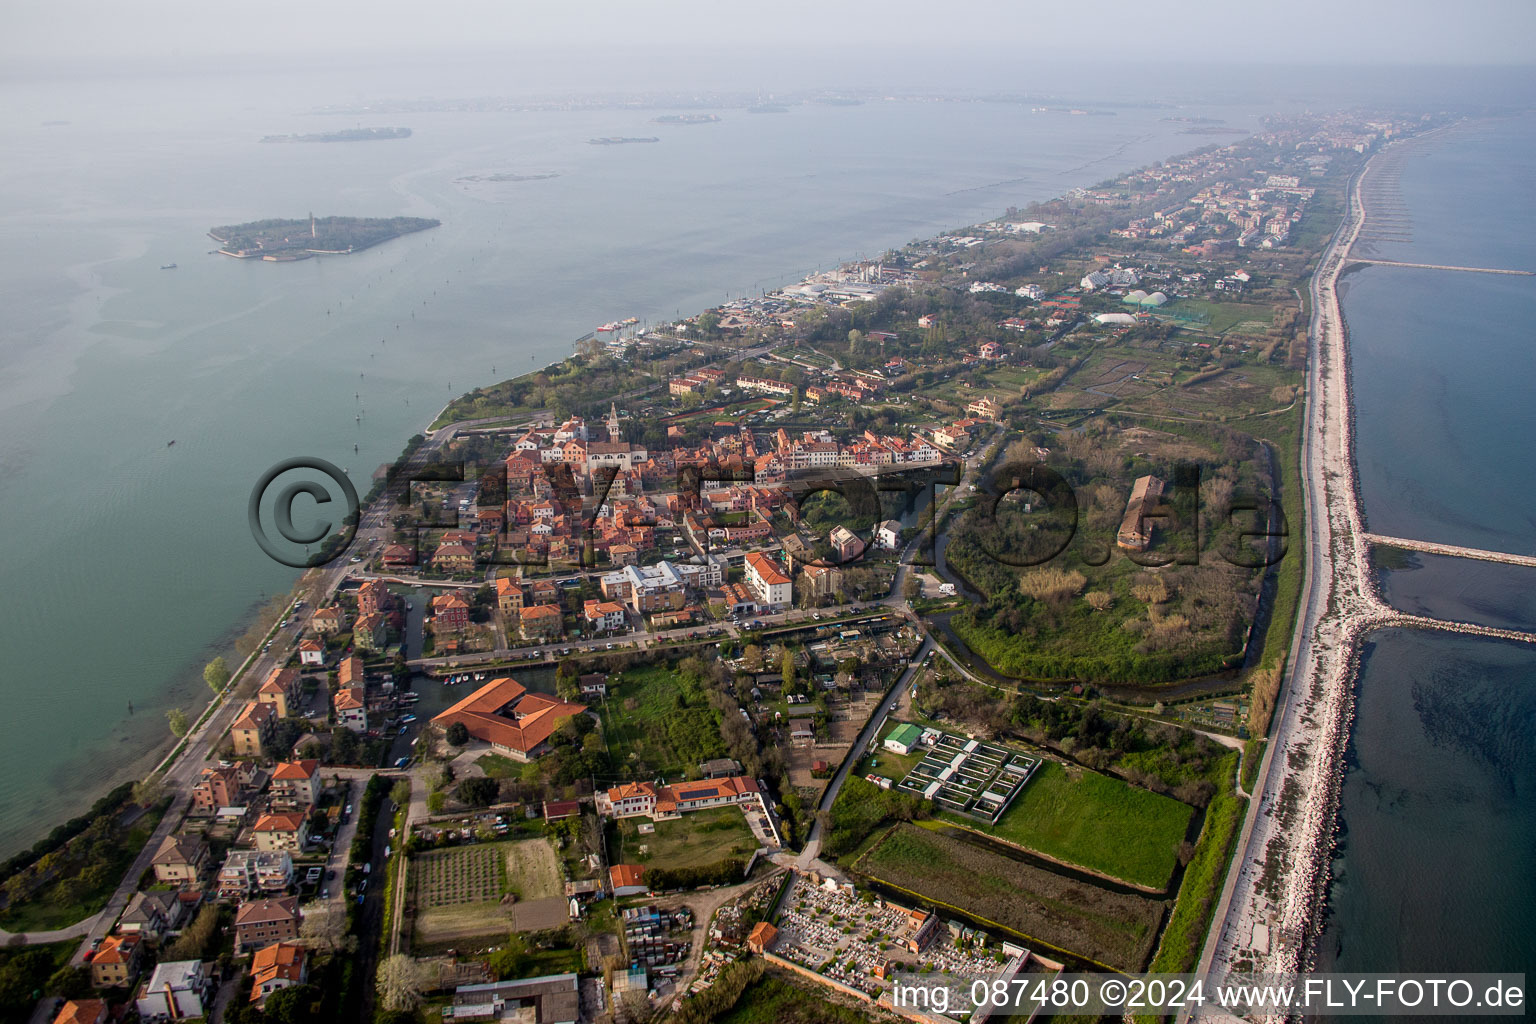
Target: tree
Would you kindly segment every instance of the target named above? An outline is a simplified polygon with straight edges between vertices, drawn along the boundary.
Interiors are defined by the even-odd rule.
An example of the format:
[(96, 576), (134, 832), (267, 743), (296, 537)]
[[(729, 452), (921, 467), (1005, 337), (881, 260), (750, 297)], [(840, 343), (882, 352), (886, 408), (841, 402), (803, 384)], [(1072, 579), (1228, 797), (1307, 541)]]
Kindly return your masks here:
[(208, 663), (203, 670), (203, 678), (215, 695), (220, 694), (229, 683), (231, 674), (225, 660), (222, 656), (218, 656)]
[(164, 797), (164, 787), (162, 779), (158, 774), (134, 783), (131, 795), (131, 799), (136, 803), (146, 807), (155, 804)]
[(329, 901), (316, 901), (307, 906), (300, 925), (300, 937), (313, 947), (333, 952), (346, 948), (355, 948), (357, 938), (349, 936), (345, 909), (339, 904)]
[(473, 806), (487, 806), (495, 801), (499, 793), (499, 785), (497, 780), (484, 777), (465, 779), (456, 789), (456, 796), (461, 802)]
[(455, 721), (447, 727), (445, 735), (447, 742), (454, 746), (462, 746), (467, 743), (470, 737), (467, 727), (463, 722)]
[(302, 984), (278, 989), (267, 996), (263, 1012), (264, 1019), (270, 1024), (316, 1024), (321, 1020), (320, 1009), (323, 992), (313, 984)]
[(178, 739), (184, 738), (190, 730), (190, 722), (185, 712), (178, 708), (173, 708), (166, 712), (167, 719), (170, 730)]
[(435, 815), (440, 814), (444, 809), (446, 802), (445, 794), (441, 792), (433, 792), (428, 795), (427, 802), (428, 813)]
[(420, 1004), (423, 991), (434, 982), (435, 969), (430, 965), (421, 963), (406, 954), (396, 954), (387, 958), (379, 965), (377, 975), (377, 990), (384, 1010), (412, 1010)]
[(401, 779), (394, 784), (390, 792), (390, 800), (398, 807), (405, 807), (409, 805), (412, 789), (410, 779)]
[(742, 656), (744, 667), (748, 672), (755, 673), (761, 672), (763, 667), (763, 653), (761, 647), (755, 644), (748, 644), (744, 649)]
[(782, 653), (780, 661), (780, 672), (783, 683), (786, 688), (793, 687), (795, 680), (795, 659), (792, 651), (786, 647)]

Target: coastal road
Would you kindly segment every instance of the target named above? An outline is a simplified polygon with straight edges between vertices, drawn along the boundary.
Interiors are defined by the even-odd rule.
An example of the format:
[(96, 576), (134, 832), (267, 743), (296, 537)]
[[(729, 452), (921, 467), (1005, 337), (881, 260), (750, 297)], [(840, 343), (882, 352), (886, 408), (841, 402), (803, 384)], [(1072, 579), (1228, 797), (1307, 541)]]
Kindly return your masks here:
[[(1227, 969), (1241, 950), (1258, 954), (1256, 970), (1281, 969), (1274, 959), (1298, 956), (1296, 927), (1297, 902), (1305, 902), (1305, 860), (1320, 837), (1305, 835), (1308, 825), (1299, 817), (1281, 837), (1290, 850), (1271, 850), (1283, 794), (1292, 780), (1320, 770), (1331, 741), (1324, 727), (1327, 682), (1342, 671), (1348, 650), (1333, 649), (1335, 637), (1322, 635), (1324, 619), (1346, 623), (1352, 598), (1359, 599), (1361, 583), (1346, 533), (1355, 514), (1353, 493), (1340, 495), (1339, 524), (1330, 517), (1329, 478), (1348, 477), (1348, 401), (1343, 332), (1336, 287), (1346, 255), (1365, 219), (1358, 192), (1370, 164), (1350, 184), (1347, 214), (1336, 230), (1308, 286), (1311, 309), (1305, 413), (1300, 469), (1304, 485), (1305, 566), (1301, 606), (1272, 720), (1274, 725), (1259, 771), (1258, 779), (1197, 969), (1200, 974)], [(1287, 889), (1291, 900), (1274, 903), (1256, 892), (1261, 875), (1277, 855), (1285, 865), (1277, 889)], [(1301, 773), (1292, 766), (1297, 742), (1308, 748), (1300, 757)], [(1308, 795), (1326, 801), (1326, 796), (1310, 791), (1327, 783), (1314, 777)], [(1330, 457), (1329, 445), (1338, 446), (1343, 454)]]

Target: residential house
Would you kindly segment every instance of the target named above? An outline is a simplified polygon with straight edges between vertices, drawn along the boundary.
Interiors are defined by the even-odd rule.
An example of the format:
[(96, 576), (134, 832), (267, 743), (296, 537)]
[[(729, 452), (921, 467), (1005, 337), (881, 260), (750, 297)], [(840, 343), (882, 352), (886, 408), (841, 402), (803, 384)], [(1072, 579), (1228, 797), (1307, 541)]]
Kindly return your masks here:
[(135, 893), (116, 925), (116, 930), (123, 934), (136, 933), (147, 939), (158, 940), (164, 933), (180, 929), (185, 911), (177, 893), (161, 891)]
[(613, 601), (586, 600), (584, 607), (584, 618), (589, 630), (595, 632), (612, 632), (625, 627), (625, 612), (623, 606)]
[(279, 941), (258, 949), (253, 956), (251, 966), (253, 981), (250, 1001), (260, 1007), (264, 1007), (266, 996), (282, 988), (305, 984), (308, 979), (308, 959), (306, 949), (298, 943)]
[(298, 908), (298, 896), (290, 896), (274, 899), (260, 899), (242, 904), (235, 914), (235, 951), (237, 955), (278, 942), (297, 939), (301, 915)]
[(354, 732), (364, 732), (368, 728), (366, 708), (365, 691), (361, 685), (338, 689), (333, 698), (333, 706), (337, 724)]
[(416, 562), (416, 553), (413, 546), (402, 544), (392, 544), (385, 547), (382, 554), (382, 563), (387, 568), (401, 568), (413, 566)]
[(169, 834), (162, 842), (151, 862), (158, 882), (173, 884), (196, 884), (208, 864), (209, 852), (207, 845), (197, 838)]
[(214, 978), (214, 963), (197, 960), (186, 960), (159, 963), (146, 983), (140, 987), (136, 1001), (140, 1021), (175, 1020), (206, 1017), (212, 1009), (212, 998), (217, 988)]
[(813, 723), (808, 719), (794, 719), (789, 722), (789, 733), (793, 746), (800, 747), (813, 745), (815, 741), (815, 735)]
[(513, 615), (520, 613), (523, 607), (523, 590), (521, 574), (510, 577), (497, 578), (496, 583), (496, 591), (498, 606), (503, 616), (510, 620)]
[(270, 739), (278, 717), (272, 704), (251, 701), (243, 710), (231, 727), (231, 737), (236, 755), (259, 757), (265, 756), (264, 744)]
[(607, 697), (607, 676), (602, 673), (588, 673), (580, 676), (578, 681), (581, 697), (586, 698), (595, 698)]
[(343, 659), (338, 663), (337, 676), (337, 685), (341, 687), (357, 686), (361, 687), (365, 686), (365, 673), (364, 664), (361, 658), (354, 656), (350, 656)]
[(775, 562), (760, 552), (751, 552), (746, 557), (746, 580), (762, 606), (779, 607), (789, 605), (792, 601), (792, 585), (788, 577), (784, 575)]
[(307, 812), (317, 803), (321, 791), (320, 772), (320, 761), (316, 759), (306, 759), (279, 763), (273, 770), (271, 785), (271, 801), (275, 810)]
[(520, 615), (520, 631), (523, 639), (533, 641), (550, 641), (559, 639), (563, 634), (563, 617), (560, 607), (551, 603), (524, 608)]
[(876, 545), (881, 548), (893, 551), (898, 550), (901, 542), (902, 526), (898, 520), (887, 520), (879, 523), (875, 528), (874, 537)]
[(340, 632), (345, 628), (346, 622), (345, 612), (338, 606), (334, 605), (317, 609), (313, 612), (310, 622), (310, 628), (316, 634), (321, 636), (332, 635)]
[(807, 565), (802, 570), (811, 601), (819, 601), (833, 597), (842, 585), (843, 573), (841, 569), (831, 566)]
[(382, 652), (388, 643), (388, 621), (382, 613), (371, 613), (359, 617), (354, 625), (353, 632), (353, 642), (356, 649), (363, 652), (376, 653)]
[(253, 837), (257, 849), (266, 852), (300, 850), (309, 833), (306, 815), (300, 812), (282, 812), (262, 815), (253, 827)]
[(863, 553), (864, 543), (854, 532), (842, 525), (837, 525), (829, 532), (829, 542), (837, 556), (838, 562), (847, 562), (855, 559)]
[(106, 1024), (109, 1018), (107, 1001), (102, 999), (65, 1000), (53, 1020), (53, 1024)]
[(455, 590), (432, 598), (433, 622), (433, 632), (438, 635), (463, 633), (469, 626), (470, 602), (461, 591)]
[(138, 974), (143, 948), (142, 938), (136, 933), (107, 935), (90, 961), (92, 986), (98, 989), (128, 986)]
[(474, 549), (460, 542), (444, 541), (435, 551), (432, 560), (434, 567), (442, 571), (451, 572), (471, 572), (475, 565)]
[(563, 719), (588, 711), (585, 705), (569, 703), (547, 695), (529, 691), (512, 678), (499, 678), (489, 682), (433, 719), (434, 724), (444, 728), (457, 722), (464, 724), (472, 736), (490, 744), (493, 750), (526, 762), (544, 752), (548, 738)]
[(359, 587), (356, 594), (359, 615), (383, 614), (388, 611), (392, 603), (386, 584), (380, 579), (371, 579), (363, 582)]
[(299, 646), (299, 653), (301, 666), (323, 666), (325, 659), (325, 648), (322, 642), (312, 637), (303, 639)]
[(968, 404), (966, 408), (967, 414), (975, 417), (994, 421), (999, 419), (1001, 415), (1001, 405), (991, 398), (985, 396)]
[(220, 870), (217, 881), (219, 897), (223, 899), (242, 898), (258, 892), (282, 893), (292, 886), (293, 878), (292, 859), (287, 851), (230, 850)]
[(299, 670), (291, 668), (275, 668), (257, 690), (256, 698), (259, 703), (271, 705), (277, 718), (285, 718), (297, 715), (302, 693), (302, 687)]

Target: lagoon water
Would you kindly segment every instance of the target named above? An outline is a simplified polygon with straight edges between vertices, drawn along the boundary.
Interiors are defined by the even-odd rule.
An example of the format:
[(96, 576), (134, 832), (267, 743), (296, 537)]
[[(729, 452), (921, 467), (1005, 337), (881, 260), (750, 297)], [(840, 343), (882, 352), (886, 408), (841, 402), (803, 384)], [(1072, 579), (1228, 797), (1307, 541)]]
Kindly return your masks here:
[[(363, 482), (454, 395), (568, 355), (573, 340), (602, 322), (631, 315), (655, 320), (791, 281), (813, 268), (985, 218), (1226, 137), (1188, 135), (1166, 115), (1221, 117), (1237, 128), (1255, 128), (1262, 107), (1127, 108), (1101, 117), (1031, 113), (1029, 105), (877, 102), (856, 106), (801, 105), (780, 116), (727, 111), (718, 125), (652, 125), (649, 111), (307, 115), (317, 105), (445, 93), (440, 83), (413, 82), (391, 69), (329, 76), (0, 80), (0, 120), (9, 156), (0, 167), (0, 273), (7, 305), (0, 345), (0, 564), (0, 642), (8, 740), (0, 749), (0, 855), (24, 846), (115, 782), (142, 771), (170, 746), (164, 710), (202, 705), (201, 665), (227, 649), (256, 604), (289, 588), (295, 573), (264, 558), (246, 530), (245, 501), (260, 473), (282, 459), (305, 454), (329, 459)], [(268, 265), (211, 255), (208, 227), (267, 217), (300, 217), (325, 214), (434, 216), (444, 225), (347, 257)], [(408, 124), (411, 139), (349, 144), (259, 145), (259, 136), (361, 125)], [(501, 172), (560, 175), (546, 180), (467, 185), (457, 178)], [(656, 145), (588, 146), (588, 137), (659, 135)]]
[[(1373, 635), (1365, 652), (1341, 808), (1342, 834), (1319, 955), (1320, 969), (1341, 971), (1530, 970), (1536, 959), (1536, 758), (1536, 650), (1528, 645), (1440, 633), (1388, 629)], [(1530, 324), (1536, 321), (1536, 279), (1371, 266), (1348, 276), (1343, 309), (1350, 326), (1357, 419), (1357, 447), (1365, 514), (1375, 532), (1527, 554), (1536, 552), (1536, 453), (1528, 443), (1536, 424), (1536, 367)], [(1418, 149), (1401, 166), (1401, 196), (1412, 221), (1412, 240), (1377, 246), (1379, 256), (1415, 262), (1536, 270), (1535, 117), (1469, 123)], [(1387, 572), (1386, 595), (1405, 610), (1526, 629), (1536, 628), (1536, 570), (1416, 555), (1409, 565)]]

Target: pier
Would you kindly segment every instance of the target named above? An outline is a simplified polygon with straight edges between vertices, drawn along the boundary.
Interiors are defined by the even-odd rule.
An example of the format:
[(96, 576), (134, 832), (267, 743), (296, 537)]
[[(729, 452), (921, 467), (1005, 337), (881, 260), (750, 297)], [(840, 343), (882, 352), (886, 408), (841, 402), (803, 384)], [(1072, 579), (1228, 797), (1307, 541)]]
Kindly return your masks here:
[(1536, 272), (1526, 270), (1430, 264), (1398, 261), (1366, 257), (1356, 257), (1350, 256), (1347, 262), (1411, 268), (1520, 276), (1536, 276)]
[(1460, 546), (1367, 533), (1363, 538), (1370, 544), (1451, 557), (1459, 557), (1536, 568), (1536, 556), (1524, 555)]

